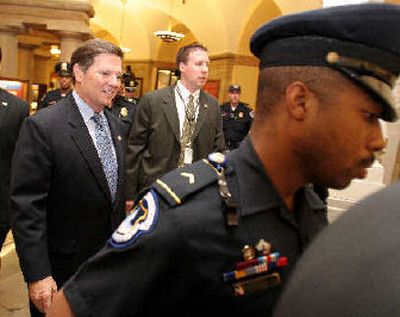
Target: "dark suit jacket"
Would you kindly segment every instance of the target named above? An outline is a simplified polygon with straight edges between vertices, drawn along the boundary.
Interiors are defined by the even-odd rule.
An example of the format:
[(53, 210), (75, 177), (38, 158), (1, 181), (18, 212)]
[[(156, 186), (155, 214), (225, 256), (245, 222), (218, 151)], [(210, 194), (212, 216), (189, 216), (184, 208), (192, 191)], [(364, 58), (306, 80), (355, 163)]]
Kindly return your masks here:
[(9, 198), (11, 166), (12, 157), (20, 128), (23, 121), (29, 114), (29, 108), (27, 103), (4, 90), (0, 88), (0, 249), (10, 228), (9, 219)]
[[(133, 200), (140, 190), (154, 182), (159, 177), (177, 167), (180, 151), (180, 134), (178, 113), (176, 109), (174, 87), (171, 86), (145, 94), (136, 109), (133, 123), (128, 142), (127, 159), (126, 163), (127, 169), (127, 200)], [(222, 123), (218, 101), (207, 93), (201, 91), (199, 98), (200, 103), (199, 112), (194, 134), (193, 149), (193, 161), (206, 157), (210, 153), (224, 150), (225, 146)]]
[(71, 94), (55, 105), (42, 110), (24, 121), (16, 147), (12, 170), (11, 187), (11, 211), (12, 227), (22, 270), (26, 281), (31, 282), (52, 275), (60, 286), (74, 273), (81, 263), (100, 249), (124, 216), (124, 140), (119, 120), (110, 113), (106, 113), (111, 130), (119, 166), (119, 179), (116, 200), (112, 203), (107, 181), (93, 141)]

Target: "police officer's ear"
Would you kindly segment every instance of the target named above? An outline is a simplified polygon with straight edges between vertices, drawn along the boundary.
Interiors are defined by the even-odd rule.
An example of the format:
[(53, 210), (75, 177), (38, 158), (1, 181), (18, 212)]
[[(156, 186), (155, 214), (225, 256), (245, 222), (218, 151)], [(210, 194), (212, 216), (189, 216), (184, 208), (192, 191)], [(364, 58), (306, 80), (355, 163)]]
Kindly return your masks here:
[(306, 84), (300, 81), (296, 81), (287, 86), (285, 94), (286, 100), (286, 105), (288, 113), (296, 120), (300, 120), (301, 121), (305, 119), (307, 114), (311, 112), (313, 109), (317, 100), (314, 94), (308, 87)]

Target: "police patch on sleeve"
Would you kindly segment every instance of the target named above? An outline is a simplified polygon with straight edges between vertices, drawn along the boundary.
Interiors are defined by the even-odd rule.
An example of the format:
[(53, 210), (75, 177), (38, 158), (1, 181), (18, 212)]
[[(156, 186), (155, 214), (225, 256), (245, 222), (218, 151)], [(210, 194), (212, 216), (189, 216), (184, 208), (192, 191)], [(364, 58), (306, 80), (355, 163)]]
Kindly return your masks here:
[(151, 189), (138, 203), (133, 210), (119, 226), (110, 239), (110, 244), (116, 248), (124, 248), (134, 243), (142, 235), (150, 233), (154, 229), (158, 219), (159, 211), (159, 207), (157, 194)]

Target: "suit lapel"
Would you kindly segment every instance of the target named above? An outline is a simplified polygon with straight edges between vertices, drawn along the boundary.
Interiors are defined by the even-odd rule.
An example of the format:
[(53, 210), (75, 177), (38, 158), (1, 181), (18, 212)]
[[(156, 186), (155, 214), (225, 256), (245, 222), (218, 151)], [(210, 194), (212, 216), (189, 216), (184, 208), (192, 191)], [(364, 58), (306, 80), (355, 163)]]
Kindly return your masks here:
[(193, 136), (193, 140), (196, 138), (201, 128), (207, 117), (208, 107), (209, 107), (205, 99), (205, 95), (203, 91), (200, 91), (199, 102), (199, 112), (197, 122), (195, 128), (194, 134)]
[(175, 95), (174, 90), (174, 86), (170, 86), (166, 91), (166, 93), (162, 101), (162, 110), (170, 126), (177, 141), (180, 142), (180, 135), (179, 122), (178, 113), (176, 107)]
[(98, 156), (97, 151), (93, 143), (93, 141), (86, 126), (75, 102), (72, 93), (67, 97), (70, 101), (68, 111), (69, 109), (69, 124), (71, 128), (71, 136), (74, 141), (79, 149), (80, 152), (96, 180), (105, 196), (111, 201), (111, 196), (101, 162)]

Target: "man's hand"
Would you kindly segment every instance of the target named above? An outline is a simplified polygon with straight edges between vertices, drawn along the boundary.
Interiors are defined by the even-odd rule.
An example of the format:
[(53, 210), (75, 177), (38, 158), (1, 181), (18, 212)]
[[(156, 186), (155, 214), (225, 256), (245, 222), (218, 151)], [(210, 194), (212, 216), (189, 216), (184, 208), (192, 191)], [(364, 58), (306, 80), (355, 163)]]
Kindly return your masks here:
[(46, 313), (52, 302), (53, 297), (57, 291), (57, 287), (56, 283), (50, 275), (44, 279), (30, 283), (29, 286), (29, 296), (31, 300), (38, 310), (43, 313)]
[(126, 201), (125, 206), (125, 210), (126, 214), (129, 214), (133, 208), (134, 201), (133, 200), (131, 201)]

